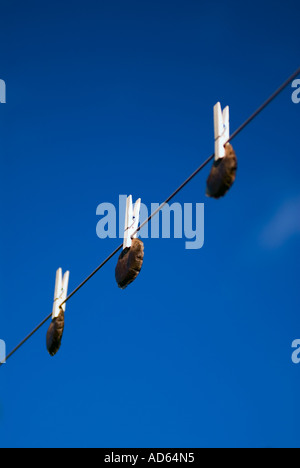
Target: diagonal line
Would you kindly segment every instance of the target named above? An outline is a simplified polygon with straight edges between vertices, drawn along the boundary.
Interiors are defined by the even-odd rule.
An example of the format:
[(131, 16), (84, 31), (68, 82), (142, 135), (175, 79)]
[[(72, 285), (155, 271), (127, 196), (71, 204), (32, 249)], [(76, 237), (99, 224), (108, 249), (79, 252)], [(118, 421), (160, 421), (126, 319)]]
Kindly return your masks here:
[[(227, 143), (231, 141), (249, 125), (272, 101), (296, 78), (300, 73), (300, 66), (265, 102), (264, 102), (232, 135), (231, 135)], [(157, 214), (163, 209), (166, 204), (170, 201), (193, 179), (212, 161), (215, 155), (213, 153), (209, 158), (174, 191), (139, 227), (135, 232), (132, 237), (138, 232)], [(112, 258), (123, 248), (123, 243), (118, 247), (74, 290), (65, 300), (61, 305), (65, 304), (72, 297)], [(6, 361), (24, 344), (51, 318), (52, 314), (49, 314), (36, 328), (13, 349), (6, 357)], [(4, 364), (4, 362), (0, 362), (0, 366)]]

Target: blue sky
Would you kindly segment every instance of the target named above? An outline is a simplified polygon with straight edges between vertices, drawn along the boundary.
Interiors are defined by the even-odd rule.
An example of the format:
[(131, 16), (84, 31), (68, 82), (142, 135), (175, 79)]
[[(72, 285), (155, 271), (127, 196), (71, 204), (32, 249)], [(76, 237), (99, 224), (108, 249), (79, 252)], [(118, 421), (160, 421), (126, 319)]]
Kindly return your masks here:
[[(67, 303), (65, 331), (62, 348), (54, 359), (45, 352), (46, 324), (0, 371), (0, 447), (246, 447), (300, 446), (300, 405), (299, 401), (300, 367), (291, 363), (292, 341), (300, 338), (299, 259), (300, 247), (299, 128), (300, 106), (292, 103), (290, 86), (233, 143), (240, 162), (237, 182), (227, 197), (219, 201), (204, 198), (208, 167), (174, 200), (181, 203), (205, 203), (205, 246), (200, 250), (185, 250), (185, 239), (145, 239), (145, 260), (139, 279), (125, 291), (118, 290), (114, 277), (115, 258)], [(96, 207), (103, 202), (117, 203), (119, 194), (132, 194), (148, 205), (162, 201), (213, 152), (212, 107), (218, 100), (231, 107), (231, 130), (235, 129), (299, 66), (299, 1), (208, 2), (195, 0), (91, 1), (44, 2), (12, 0), (1, 3), (1, 27), (0, 76), (7, 84), (7, 104), (0, 106), (1, 169), (0, 176), (2, 226), (0, 238), (1, 268), (1, 302), (0, 335), (10, 350), (52, 310), (55, 271), (59, 267), (70, 270), (70, 292), (121, 242), (114, 239), (100, 240), (96, 234)]]

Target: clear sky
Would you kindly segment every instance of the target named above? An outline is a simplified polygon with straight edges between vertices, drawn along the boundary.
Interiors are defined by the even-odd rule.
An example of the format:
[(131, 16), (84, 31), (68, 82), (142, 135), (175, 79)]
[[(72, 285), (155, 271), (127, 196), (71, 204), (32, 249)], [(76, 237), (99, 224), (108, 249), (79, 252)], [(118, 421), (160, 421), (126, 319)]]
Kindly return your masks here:
[[(44, 344), (48, 323), (0, 369), (0, 447), (129, 447), (300, 446), (300, 367), (291, 362), (292, 340), (300, 339), (299, 292), (300, 212), (299, 104), (293, 104), (291, 86), (232, 143), (240, 160), (237, 182), (227, 197), (220, 201), (205, 199), (205, 185), (208, 167), (174, 200), (183, 203), (205, 203), (205, 246), (200, 250), (185, 250), (185, 239), (145, 239), (145, 261), (139, 278), (125, 291), (118, 290), (114, 277), (116, 257), (67, 303), (65, 332), (61, 350), (54, 359), (48, 355)], [(232, 132), (299, 66), (299, 1), (264, 1), (130, 0), (49, 2), (12, 0), (0, 3), (0, 76), (7, 84), (7, 103), (0, 106), (1, 190), (0, 281), (1, 306), (0, 335), (10, 350), (52, 310), (55, 271), (59, 267), (70, 270), (70, 292), (118, 245), (119, 239), (100, 240), (96, 234), (96, 207), (103, 202), (117, 203), (119, 194), (131, 194), (148, 205), (162, 201), (213, 152), (213, 105), (219, 100), (230, 107)]]

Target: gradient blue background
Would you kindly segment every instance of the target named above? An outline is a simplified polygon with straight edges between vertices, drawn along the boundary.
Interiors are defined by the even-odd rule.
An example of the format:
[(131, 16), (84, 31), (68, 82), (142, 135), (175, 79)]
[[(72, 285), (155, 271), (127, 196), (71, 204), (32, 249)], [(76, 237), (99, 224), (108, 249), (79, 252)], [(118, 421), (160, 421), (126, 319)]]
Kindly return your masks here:
[[(299, 292), (300, 212), (299, 106), (291, 102), (291, 86), (233, 142), (239, 158), (238, 180), (229, 195), (220, 202), (204, 198), (208, 167), (176, 198), (176, 202), (205, 202), (205, 247), (198, 251), (185, 251), (185, 240), (146, 240), (144, 268), (135, 283), (125, 291), (118, 290), (114, 278), (115, 258), (68, 302), (63, 346), (56, 358), (50, 358), (45, 349), (46, 324), (0, 371), (0, 447), (129, 447), (300, 446), (300, 367), (291, 362), (291, 342), (300, 337)], [(231, 130), (236, 129), (299, 65), (299, 1), (229, 2), (187, 0), (71, 1), (0, 1), (0, 76), (7, 84), (7, 105), (0, 105), (1, 295), (0, 337), (6, 341), (8, 352), (51, 311), (56, 268), (70, 269), (70, 292), (121, 242), (96, 237), (96, 207), (102, 202), (117, 203), (119, 194), (141, 195), (143, 203), (162, 202), (213, 150), (212, 107), (218, 100), (231, 106)]]

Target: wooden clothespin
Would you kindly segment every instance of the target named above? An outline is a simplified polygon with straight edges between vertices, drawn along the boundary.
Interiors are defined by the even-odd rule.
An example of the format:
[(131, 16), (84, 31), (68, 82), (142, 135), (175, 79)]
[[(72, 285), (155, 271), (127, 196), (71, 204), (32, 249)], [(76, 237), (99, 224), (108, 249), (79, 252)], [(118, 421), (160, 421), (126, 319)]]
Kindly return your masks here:
[(69, 281), (69, 270), (62, 277), (62, 270), (63, 269), (59, 268), (56, 273), (55, 287), (53, 308), (52, 315), (52, 321), (48, 330), (47, 335), (47, 348), (50, 355), (53, 356), (57, 353), (60, 347), (64, 329), (64, 313), (66, 308), (66, 304), (64, 302), (67, 296), (68, 285)]
[(216, 161), (221, 158), (225, 158), (225, 146), (228, 141), (230, 137), (229, 111), (229, 106), (227, 106), (223, 112), (219, 101), (214, 107), (214, 122), (215, 144), (215, 159)]
[(139, 219), (141, 202), (141, 197), (137, 200), (133, 208), (132, 195), (130, 195), (127, 199), (126, 207), (125, 220), (124, 240), (123, 245), (123, 249), (131, 247), (132, 243), (132, 238), (137, 238), (138, 234), (137, 231), (139, 223)]
[(124, 235), (123, 250), (118, 260), (115, 273), (116, 280), (120, 288), (124, 289), (136, 279), (142, 267), (144, 255), (144, 245), (142, 241), (137, 238), (138, 234), (139, 217), (140, 213), (141, 199), (138, 199), (133, 208), (132, 198), (131, 194), (127, 199), (126, 207)]

